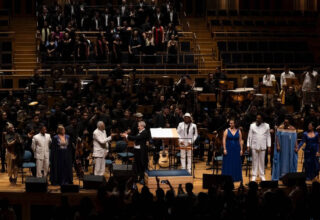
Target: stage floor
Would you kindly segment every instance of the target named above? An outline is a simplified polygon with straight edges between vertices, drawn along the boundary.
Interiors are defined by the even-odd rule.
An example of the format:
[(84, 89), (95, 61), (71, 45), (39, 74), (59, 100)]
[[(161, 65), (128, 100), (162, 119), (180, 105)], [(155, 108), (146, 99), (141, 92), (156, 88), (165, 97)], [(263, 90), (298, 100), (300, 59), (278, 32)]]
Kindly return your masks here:
[[(213, 174), (213, 169), (207, 170), (208, 166), (207, 166), (205, 161), (197, 161), (195, 164), (195, 172), (193, 180), (194, 188), (194, 192), (198, 193), (199, 192), (205, 192), (208, 190), (202, 189), (202, 174)], [(21, 184), (21, 175), (19, 174), (18, 180), (16, 185), (11, 185), (9, 182), (7, 173), (0, 173), (0, 193), (3, 192), (7, 193), (10, 192), (25, 192), (25, 184)], [(53, 186), (49, 185), (48, 190), (51, 193), (60, 193), (60, 186)], [(249, 174), (247, 177), (246, 174), (245, 165), (243, 168), (243, 184), (246, 186), (249, 182)], [(269, 161), (266, 171), (266, 180), (271, 180), (271, 165)], [(299, 153), (298, 168), (298, 172), (301, 172), (302, 168), (302, 158), (303, 154), (301, 150)], [(80, 184), (80, 188), (82, 186), (82, 182), (76, 176), (74, 171), (74, 184)], [(108, 180), (109, 176), (109, 171), (106, 167), (106, 172), (105, 176)], [(87, 174), (88, 175), (93, 172), (91, 166)], [(80, 190), (80, 193), (88, 193), (88, 190)], [(149, 167), (154, 167), (152, 164), (152, 159), (151, 157)], [(235, 188), (239, 187), (240, 183), (235, 183)], [(142, 185), (138, 184), (138, 188), (141, 189)], [(116, 159), (116, 163), (120, 163), (122, 162)], [(311, 180), (306, 183), (311, 184)], [(26, 175), (30, 175), (29, 171)], [(95, 191), (91, 191), (89, 192), (95, 193)], [(278, 183), (281, 185), (281, 181)], [(256, 181), (260, 181), (259, 179)], [(221, 171), (221, 164), (220, 169)], [(156, 168), (159, 169), (159, 167)]]

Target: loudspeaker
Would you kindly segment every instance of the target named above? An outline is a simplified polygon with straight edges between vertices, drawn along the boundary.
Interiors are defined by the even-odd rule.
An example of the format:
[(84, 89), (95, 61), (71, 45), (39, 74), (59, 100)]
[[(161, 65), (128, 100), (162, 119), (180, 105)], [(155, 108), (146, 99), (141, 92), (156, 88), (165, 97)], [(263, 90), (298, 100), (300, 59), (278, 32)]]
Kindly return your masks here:
[(83, 188), (86, 189), (98, 189), (100, 187), (105, 185), (106, 184), (106, 180), (104, 176), (85, 175), (83, 178)]
[(208, 189), (213, 186), (218, 186), (222, 187), (226, 189), (233, 189), (234, 187), (233, 180), (231, 176), (227, 175), (217, 175), (207, 174), (203, 174), (203, 189)]
[(79, 191), (79, 185), (67, 184), (69, 185), (61, 185), (60, 191), (63, 193), (78, 193)]
[(26, 177), (25, 185), (26, 189), (26, 192), (47, 192), (48, 186), (47, 179), (45, 177), (41, 178), (33, 177)]
[(113, 174), (114, 178), (120, 182), (125, 181), (126, 181), (130, 178), (135, 176), (135, 174), (133, 170), (133, 166), (132, 165), (118, 164), (113, 164), (112, 171), (113, 169)]
[(289, 187), (297, 185), (305, 184), (306, 178), (306, 177), (305, 173), (301, 172), (296, 172), (298, 173), (288, 173), (286, 174), (282, 177), (280, 179), (283, 183), (285, 186), (289, 186)]
[(260, 183), (260, 187), (263, 188), (278, 188), (278, 181), (261, 181)]

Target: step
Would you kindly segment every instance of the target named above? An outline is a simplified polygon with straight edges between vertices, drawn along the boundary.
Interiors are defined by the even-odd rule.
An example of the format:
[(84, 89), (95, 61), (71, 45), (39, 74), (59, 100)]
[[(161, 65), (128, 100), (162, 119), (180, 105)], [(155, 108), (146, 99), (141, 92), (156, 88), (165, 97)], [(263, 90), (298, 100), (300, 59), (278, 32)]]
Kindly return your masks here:
[(14, 61), (15, 63), (28, 62), (36, 62), (37, 61), (37, 57), (35, 56), (33, 57), (24, 57), (18, 58), (14, 57)]
[(16, 56), (18, 54), (24, 55), (24, 56), (28, 54), (32, 54), (32, 55), (36, 54), (36, 50), (35, 49), (33, 50), (14, 50)]
[(35, 56), (36, 58), (37, 54), (36, 56), (36, 52), (32, 53), (14, 53), (14, 57), (20, 58), (21, 56), (21, 58), (31, 56)]
[(15, 47), (15, 51), (35, 51), (36, 49), (37, 48), (33, 45), (34, 46), (30, 45), (32, 46), (17, 46)]
[(21, 41), (17, 42), (16, 40), (15, 45), (16, 49), (18, 47), (22, 47), (20, 46), (25, 47), (29, 46), (36, 47), (36, 45), (37, 45), (35, 41), (29, 41), (25, 40), (27, 41)]

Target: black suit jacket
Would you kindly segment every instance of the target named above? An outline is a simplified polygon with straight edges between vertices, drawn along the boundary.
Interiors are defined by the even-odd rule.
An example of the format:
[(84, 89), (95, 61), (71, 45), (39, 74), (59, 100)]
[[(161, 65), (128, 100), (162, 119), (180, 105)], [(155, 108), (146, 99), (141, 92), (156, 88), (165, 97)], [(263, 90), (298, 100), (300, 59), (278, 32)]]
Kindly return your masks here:
[(142, 132), (137, 134), (136, 136), (132, 135), (128, 135), (127, 139), (135, 142), (135, 145), (140, 145), (140, 147), (141, 151), (145, 151), (145, 153), (147, 149), (146, 144), (147, 141), (149, 137), (149, 135), (146, 129), (145, 128)]

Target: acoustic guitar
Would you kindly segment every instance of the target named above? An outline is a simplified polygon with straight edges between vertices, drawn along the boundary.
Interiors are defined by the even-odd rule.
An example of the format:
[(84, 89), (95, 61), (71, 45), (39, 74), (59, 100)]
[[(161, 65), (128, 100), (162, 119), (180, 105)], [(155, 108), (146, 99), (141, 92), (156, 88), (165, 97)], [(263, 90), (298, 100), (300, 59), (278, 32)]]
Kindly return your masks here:
[(169, 166), (169, 155), (168, 150), (165, 150), (165, 149), (159, 152), (159, 159), (158, 163), (161, 168), (168, 168)]

